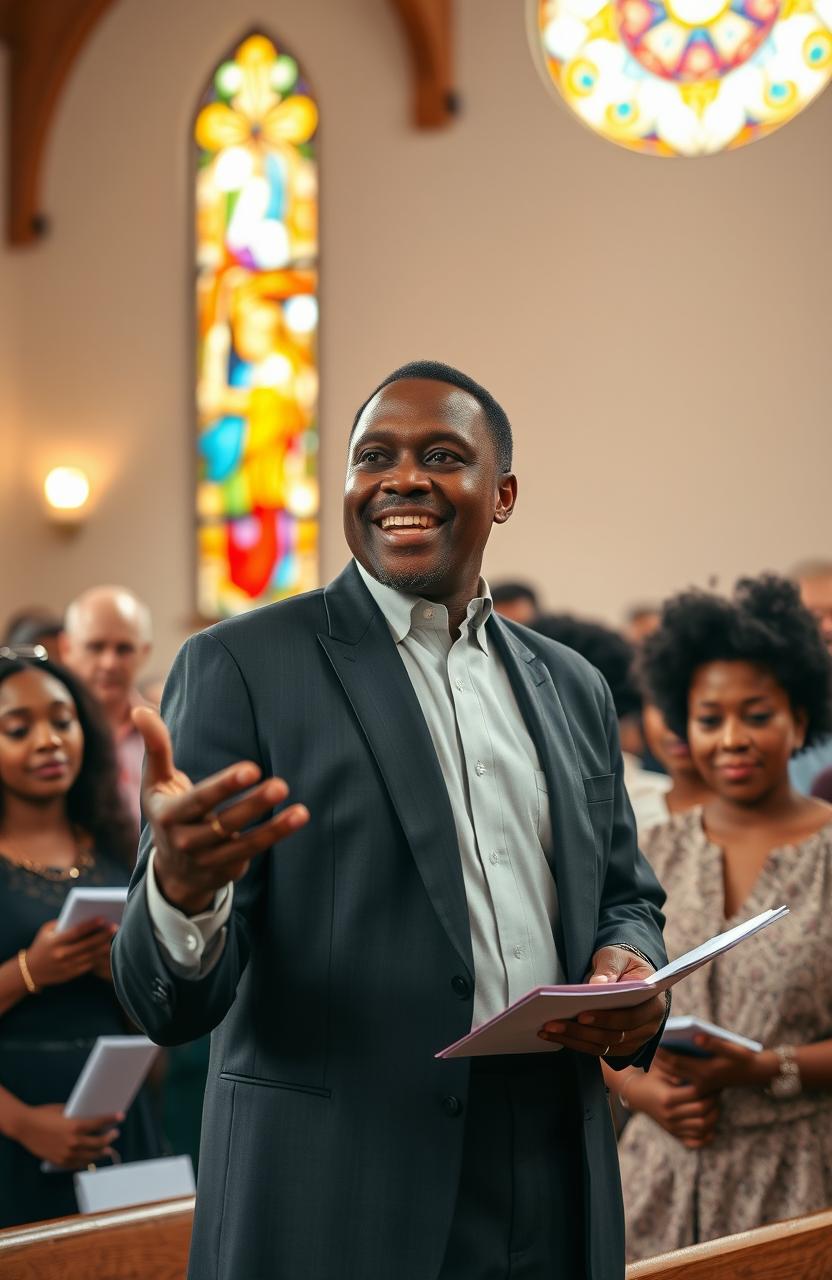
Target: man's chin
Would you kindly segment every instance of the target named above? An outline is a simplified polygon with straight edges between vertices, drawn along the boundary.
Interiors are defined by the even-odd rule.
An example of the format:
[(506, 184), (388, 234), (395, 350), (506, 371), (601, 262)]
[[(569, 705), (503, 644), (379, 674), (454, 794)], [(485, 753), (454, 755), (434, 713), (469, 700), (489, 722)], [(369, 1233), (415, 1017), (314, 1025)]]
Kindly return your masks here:
[(444, 563), (438, 562), (427, 564), (409, 563), (403, 559), (401, 563), (395, 563), (374, 561), (365, 565), (369, 573), (381, 584), (393, 589), (417, 595), (433, 594), (440, 588), (446, 577), (447, 569)]

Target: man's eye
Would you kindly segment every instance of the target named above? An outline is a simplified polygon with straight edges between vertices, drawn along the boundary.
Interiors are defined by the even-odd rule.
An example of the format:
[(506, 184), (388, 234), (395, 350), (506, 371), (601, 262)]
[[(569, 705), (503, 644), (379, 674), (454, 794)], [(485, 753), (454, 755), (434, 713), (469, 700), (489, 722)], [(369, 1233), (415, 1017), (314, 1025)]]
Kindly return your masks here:
[(427, 457), (427, 461), (435, 461), (441, 465), (448, 462), (457, 461), (456, 456), (447, 450), (439, 449), (431, 452)]
[(696, 718), (699, 726), (705, 729), (713, 729), (717, 727), (720, 722), (718, 717), (714, 716), (701, 716)]
[(379, 461), (383, 456), (380, 450), (364, 450), (359, 456), (357, 461), (360, 463), (368, 463), (373, 464)]

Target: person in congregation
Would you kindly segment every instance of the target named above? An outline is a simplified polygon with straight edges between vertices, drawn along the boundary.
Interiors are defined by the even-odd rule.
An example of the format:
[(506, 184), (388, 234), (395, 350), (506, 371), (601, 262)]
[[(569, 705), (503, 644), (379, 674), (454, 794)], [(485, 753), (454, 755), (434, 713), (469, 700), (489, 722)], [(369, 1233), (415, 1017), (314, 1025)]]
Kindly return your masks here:
[(685, 592), (664, 605), (661, 628), (646, 642), (642, 669), (653, 698), (676, 733), (687, 739), (694, 763), (712, 792), (702, 804), (647, 832), (642, 847), (668, 893), (666, 938), (671, 956), (770, 907), (788, 904), (790, 915), (685, 980), (674, 995), (674, 1013), (697, 1016), (764, 1045), (759, 1053), (706, 1036), (697, 1043), (704, 1056), (692, 1057), (660, 1050), (649, 1073), (606, 1073), (608, 1085), (633, 1113), (619, 1141), (630, 1259), (641, 1258), (828, 1207), (832, 1200), (832, 807), (798, 793), (789, 782), (789, 761), (832, 727), (832, 680), (827, 654), (816, 625), (791, 583), (779, 577), (740, 580), (731, 600), (702, 592)]
[(529, 625), (540, 611), (538, 596), (536, 591), (529, 583), (518, 581), (504, 581), (494, 584), (492, 591), (494, 611), (514, 621)]
[(659, 800), (647, 825), (655, 825), (665, 822), (672, 816), (703, 804), (710, 795), (709, 789), (696, 768), (687, 741), (670, 728), (661, 710), (652, 700), (641, 682), (643, 695), (642, 724), (646, 747), (652, 758), (659, 763), (670, 783), (658, 793)]
[(1, 647), (8, 647), (15, 650), (41, 646), (52, 661), (60, 661), (59, 645), (63, 629), (63, 619), (43, 606), (33, 606), (19, 610), (8, 620)]
[(635, 649), (619, 632), (602, 624), (567, 614), (547, 614), (537, 617), (532, 625), (534, 630), (578, 652), (602, 674), (610, 689), (617, 716), (624, 770), (624, 783), (634, 814), (639, 835), (649, 827), (665, 820), (667, 813), (665, 794), (672, 785), (666, 774), (645, 770), (639, 761), (645, 746), (642, 724), (642, 697), (633, 675)]
[(137, 688), (137, 680), (152, 648), (152, 624), (148, 607), (130, 591), (122, 587), (100, 586), (87, 590), (70, 604), (66, 611), (64, 635), (61, 639), (61, 657), (64, 664), (81, 678), (102, 707), (114, 738), (119, 769), (119, 786), (125, 803), (133, 819), (137, 839), (141, 823), (140, 804), (141, 777), (144, 748), (142, 739), (132, 721), (131, 714), (134, 707), (149, 705)]
[[(0, 1228), (76, 1213), (71, 1171), (114, 1156), (135, 1160), (159, 1154), (159, 1143), (146, 1098), (141, 1093), (125, 1118), (111, 1115), (84, 1120), (65, 1119), (61, 1110), (98, 1035), (127, 1033), (128, 1027), (113, 990), (109, 959), (113, 928), (104, 922), (55, 934), (55, 923), (68, 892), (75, 886), (126, 886), (134, 855), (132, 823), (120, 800), (111, 740), (98, 708), (77, 678), (49, 662), (0, 657), (0, 965)], [(42, 1160), (60, 1166), (60, 1172), (42, 1173)]]
[(663, 961), (661, 890), (639, 851), (622, 780), (616, 716), (603, 678), (575, 653), (494, 614), (481, 566), (488, 535), (511, 517), (517, 492), (509, 418), (485, 388), (448, 366), (420, 361), (391, 373), (359, 408), (349, 434), (343, 529), (354, 560), (327, 587), (222, 623), (190, 639), (175, 661), (162, 705), (172, 734), (152, 711), (135, 711), (148, 746), (142, 854), (113, 952), (115, 978), (124, 1005), (155, 1040), (171, 1044), (214, 1029), (190, 1264), (192, 1280), (258, 1280), (262, 1277), (477, 1280), (511, 1271), (527, 1280), (623, 1280), (623, 1227), (615, 1145), (598, 1059), (647, 1067), (666, 1013), (665, 1000), (537, 1030), (561, 1049), (484, 1059), (438, 1060), (435, 1054), (542, 981), (619, 981), (648, 974)]
[[(832, 659), (832, 560), (816, 559), (803, 562), (794, 567), (790, 576), (797, 585), (804, 605), (813, 614)], [(827, 736), (793, 759), (790, 768), (791, 780), (796, 789), (808, 794), (812, 793), (814, 780), (825, 770), (832, 768), (832, 736)]]

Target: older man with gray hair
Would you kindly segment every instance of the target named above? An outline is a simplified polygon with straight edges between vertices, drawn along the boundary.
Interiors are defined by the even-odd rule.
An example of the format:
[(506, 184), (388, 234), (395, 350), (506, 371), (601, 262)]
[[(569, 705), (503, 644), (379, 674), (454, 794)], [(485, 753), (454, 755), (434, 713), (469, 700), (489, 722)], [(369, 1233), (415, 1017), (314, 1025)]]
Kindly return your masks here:
[(117, 586), (98, 586), (86, 590), (69, 605), (65, 618), (65, 630), (60, 643), (62, 661), (82, 680), (101, 705), (113, 733), (119, 762), (119, 780), (122, 797), (135, 820), (137, 832), (140, 824), (140, 792), (143, 755), (143, 739), (132, 724), (131, 713), (135, 706), (147, 705), (136, 687), (137, 678), (149, 655), (152, 643), (151, 615), (147, 606), (128, 589)]

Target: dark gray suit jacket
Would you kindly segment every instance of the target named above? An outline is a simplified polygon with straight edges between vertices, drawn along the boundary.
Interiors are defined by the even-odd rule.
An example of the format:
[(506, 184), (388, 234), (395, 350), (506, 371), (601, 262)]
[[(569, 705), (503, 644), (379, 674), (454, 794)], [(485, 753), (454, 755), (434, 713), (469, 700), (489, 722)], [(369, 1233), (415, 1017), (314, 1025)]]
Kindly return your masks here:
[[(195, 780), (242, 759), (254, 758), (266, 774), (280, 774), (312, 813), (309, 825), (257, 862), (237, 887), (223, 956), (208, 976), (194, 982), (174, 976), (154, 939), (144, 895), (148, 831), (112, 959), (117, 990), (129, 1014), (157, 1043), (174, 1045), (213, 1031), (189, 1277), (198, 1280), (433, 1280), (440, 1268), (452, 1215), (461, 1158), (468, 1061), (436, 1061), (433, 1054), (470, 1030), (474, 977), (464, 884), (450, 805), (424, 717), (383, 618), (352, 564), (329, 587), (218, 625), (189, 639), (178, 656), (166, 689), (164, 707), (178, 765)], [(569, 981), (583, 980), (593, 952), (605, 943), (626, 942), (663, 964), (661, 889), (640, 853), (623, 784), (616, 721), (608, 690), (597, 672), (574, 652), (495, 616), (486, 624), (508, 672), (548, 779), (554, 836), (552, 860), (562, 920), (556, 941)], [(615, 1143), (598, 1060), (574, 1054), (576, 1100), (583, 1118), (588, 1267), (592, 1280), (619, 1280), (623, 1275), (622, 1215)]]

